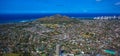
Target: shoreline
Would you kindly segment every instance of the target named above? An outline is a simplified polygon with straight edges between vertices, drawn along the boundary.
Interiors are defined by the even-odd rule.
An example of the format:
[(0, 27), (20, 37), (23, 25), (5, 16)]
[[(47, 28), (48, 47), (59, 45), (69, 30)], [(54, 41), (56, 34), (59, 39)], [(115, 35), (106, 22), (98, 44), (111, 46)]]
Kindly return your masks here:
[[(44, 18), (44, 17), (50, 17), (50, 15), (52, 15), (53, 16), (52, 14), (50, 14), (48, 15), (46, 14), (46, 16), (44, 15), (44, 17), (42, 15), (36, 18), (36, 17), (32, 19), (28, 18), (25, 16), (25, 18), (20, 18), (18, 19), (13, 17), (14, 19), (10, 19), (8, 18), (8, 19), (5, 19), (3, 18), (3, 19), (1, 19), (1, 21), (0, 21), (0, 26), (1, 24), (14, 24), (14, 23), (24, 23), (24, 22), (30, 22), (31, 21), (37, 20), (37, 19)], [(63, 14), (60, 14), (60, 15), (62, 15), (62, 16), (67, 16), (70, 17), (71, 19), (80, 19), (80, 20), (99, 20), (99, 19), (105, 19), (105, 18), (108, 18), (111, 17), (110, 19), (112, 19), (112, 20), (116, 20), (116, 19), (119, 20), (120, 19), (120, 16), (97, 16), (97, 17), (93, 17), (93, 16), (91, 16), (89, 17), (87, 16), (85, 17), (85, 16), (80, 16), (78, 17), (79, 14), (77, 16), (74, 15), (72, 16), (72, 14), (71, 14), (71, 17), (70, 14), (69, 15), (67, 14), (66, 15), (65, 14), (63, 15)], [(56, 16), (57, 14), (55, 14)], [(0, 18), (1, 18), (1, 15)], [(4, 20), (2, 21), (2, 20)], [(7, 20), (9, 20), (7, 21)], [(58, 14), (59, 15), (59, 14)], [(20, 15), (21, 16), (21, 15)], [(6, 16), (7, 17), (7, 16)], [(16, 17), (16, 16), (15, 16)], [(32, 18), (32, 17), (31, 17)], [(25, 19), (26, 18), (26, 19)]]

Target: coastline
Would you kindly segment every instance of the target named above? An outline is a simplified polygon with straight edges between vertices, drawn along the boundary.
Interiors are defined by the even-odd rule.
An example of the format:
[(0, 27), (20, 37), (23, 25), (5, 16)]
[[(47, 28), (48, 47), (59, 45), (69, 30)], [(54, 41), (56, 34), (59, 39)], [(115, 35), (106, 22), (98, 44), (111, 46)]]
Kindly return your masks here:
[(98, 13), (94, 14), (96, 13), (91, 14), (87, 14), (73, 13), (48, 13), (44, 14), (46, 13), (43, 13), (39, 14), (0, 14), (0, 24), (4, 24), (13, 23), (26, 22), (32, 21), (38, 19), (38, 18), (49, 17), (53, 15), (59, 14), (63, 16), (68, 16), (73, 19), (75, 19), (73, 18), (85, 20), (88, 19), (86, 20), (90, 19), (91, 20), (95, 18), (93, 17), (107, 16), (113, 16), (120, 17), (120, 14), (103, 14), (105, 13), (101, 14), (103, 13), (96, 14)]

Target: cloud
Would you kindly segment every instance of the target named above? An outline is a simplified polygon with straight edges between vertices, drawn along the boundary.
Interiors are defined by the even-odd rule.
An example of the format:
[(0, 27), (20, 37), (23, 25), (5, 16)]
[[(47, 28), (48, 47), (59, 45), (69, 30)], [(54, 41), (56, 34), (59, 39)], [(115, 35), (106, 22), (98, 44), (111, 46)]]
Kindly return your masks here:
[(116, 2), (115, 5), (120, 5), (120, 2)]
[(95, 0), (98, 2), (103, 1), (101, 0)]

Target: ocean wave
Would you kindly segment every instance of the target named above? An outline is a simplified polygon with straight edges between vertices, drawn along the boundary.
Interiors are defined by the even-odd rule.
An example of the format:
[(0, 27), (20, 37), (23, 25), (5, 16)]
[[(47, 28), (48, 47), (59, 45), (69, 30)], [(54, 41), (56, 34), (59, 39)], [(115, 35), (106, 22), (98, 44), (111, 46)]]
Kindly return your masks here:
[(19, 22), (28, 22), (30, 20), (22, 20)]

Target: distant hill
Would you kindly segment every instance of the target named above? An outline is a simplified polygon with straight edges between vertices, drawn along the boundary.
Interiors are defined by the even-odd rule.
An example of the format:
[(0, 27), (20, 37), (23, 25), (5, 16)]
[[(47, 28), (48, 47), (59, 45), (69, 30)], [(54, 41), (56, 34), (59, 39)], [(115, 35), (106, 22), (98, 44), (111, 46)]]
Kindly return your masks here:
[(78, 21), (74, 21), (76, 20), (69, 17), (60, 15), (61, 14), (57, 14), (52, 16), (41, 18), (40, 18), (33, 22), (47, 23), (76, 23)]

